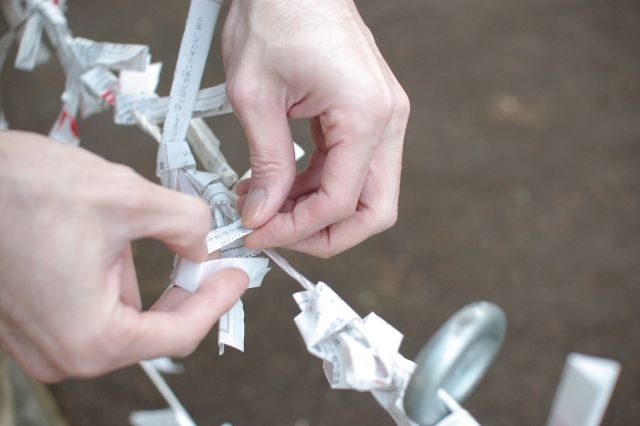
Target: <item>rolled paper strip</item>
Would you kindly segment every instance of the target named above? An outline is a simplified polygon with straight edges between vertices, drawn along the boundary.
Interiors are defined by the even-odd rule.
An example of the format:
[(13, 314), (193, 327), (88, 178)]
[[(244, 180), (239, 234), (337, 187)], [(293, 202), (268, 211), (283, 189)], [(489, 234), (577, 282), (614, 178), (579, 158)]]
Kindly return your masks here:
[(220, 150), (220, 141), (202, 118), (196, 118), (191, 121), (187, 135), (187, 139), (194, 153), (200, 162), (207, 171), (218, 174), (227, 188), (232, 188), (234, 184), (238, 181), (238, 175), (232, 167), (228, 163), (225, 157)]
[[(176, 168), (195, 167), (195, 161), (186, 142), (188, 128), (191, 120), (213, 35), (215, 25), (221, 5), (220, 1), (208, 0), (191, 0), (187, 20), (180, 47), (178, 58), (171, 88), (167, 114), (163, 129), (161, 146), (158, 151), (157, 174), (161, 179), (163, 185), (175, 190), (177, 184)], [(189, 153), (189, 159), (184, 158), (181, 165), (170, 158), (174, 150), (171, 146), (180, 145), (179, 152), (185, 144)]]
[[(136, 111), (145, 114), (151, 122), (158, 123), (164, 122), (168, 114), (170, 102), (170, 97), (160, 97), (153, 92), (135, 92), (123, 91), (120, 96), (120, 100), (121, 105), (117, 107), (115, 118), (116, 124), (123, 125), (132, 125), (136, 123), (133, 114)], [(199, 90), (197, 94), (191, 117), (208, 117), (226, 114), (232, 112), (231, 106), (226, 96), (225, 89), (225, 83), (219, 85)]]

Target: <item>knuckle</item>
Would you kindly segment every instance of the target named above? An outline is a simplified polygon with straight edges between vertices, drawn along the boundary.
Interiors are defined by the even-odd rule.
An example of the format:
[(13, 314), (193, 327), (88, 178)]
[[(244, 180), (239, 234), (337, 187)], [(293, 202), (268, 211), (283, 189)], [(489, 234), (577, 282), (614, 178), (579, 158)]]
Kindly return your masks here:
[(110, 185), (104, 185), (98, 190), (94, 187), (89, 186), (88, 190), (92, 195), (98, 199), (99, 205), (109, 207), (116, 205), (122, 208), (141, 209), (148, 201), (149, 195), (147, 191), (141, 191), (142, 185), (147, 182), (131, 168), (128, 166), (120, 164), (114, 164), (109, 174)]
[(332, 203), (334, 211), (334, 214), (337, 220), (340, 221), (345, 220), (352, 216), (356, 210), (357, 205), (358, 201), (357, 197), (353, 197), (349, 195), (335, 196)]
[(405, 91), (401, 87), (397, 95), (396, 108), (397, 114), (402, 118), (406, 120), (409, 117), (411, 108), (409, 98)]
[(339, 250), (334, 247), (328, 247), (316, 253), (316, 256), (322, 259), (327, 260), (335, 256), (341, 252), (341, 250)]
[(397, 222), (398, 218), (398, 213), (397, 209), (394, 208), (390, 213), (385, 216), (385, 218), (381, 221), (382, 231), (392, 228)]
[(338, 247), (336, 239), (331, 237), (331, 233), (327, 227), (322, 231), (324, 234), (324, 238), (325, 244), (316, 249), (312, 254), (325, 260), (331, 258), (340, 253), (344, 251), (347, 247), (343, 248)]
[(393, 207), (386, 211), (379, 214), (375, 219), (374, 234), (380, 233), (389, 229), (394, 226), (397, 222), (398, 218), (398, 212), (397, 207)]
[(195, 227), (198, 231), (205, 232), (209, 230), (211, 219), (211, 210), (209, 206), (203, 201), (195, 197), (190, 197), (190, 202), (185, 203), (188, 213), (192, 216)]
[(353, 125), (353, 121), (349, 115), (349, 111), (345, 110), (337, 109), (329, 110), (322, 114), (319, 119), (321, 126), (325, 133), (337, 128), (342, 128), (340, 129), (348, 128)]
[(294, 176), (294, 169), (288, 166), (292, 159), (288, 159), (274, 151), (267, 152), (253, 152), (250, 156), (250, 165), (253, 177), (272, 177), (285, 178), (289, 180), (292, 180)]
[(389, 93), (384, 93), (386, 94), (380, 96), (378, 103), (378, 113), (382, 119), (388, 120), (392, 115), (394, 111), (395, 104), (393, 96)]
[[(330, 110), (324, 113), (320, 117), (320, 124), (325, 135), (331, 133), (336, 136), (326, 141), (326, 148), (331, 149), (334, 145), (352, 140), (366, 140), (371, 130), (372, 123), (377, 123), (378, 118), (376, 114), (372, 109), (375, 109), (376, 99), (359, 101), (346, 108)], [(363, 119), (354, 119), (354, 112), (356, 112), (357, 116)]]
[(367, 107), (373, 123), (387, 123), (392, 116), (394, 112), (395, 103), (394, 98), (390, 90), (386, 87), (380, 87), (370, 92), (370, 96), (365, 100), (365, 104)]
[(234, 109), (234, 110), (239, 111), (253, 110), (256, 104), (257, 96), (259, 92), (259, 87), (255, 84), (250, 83), (251, 79), (233, 79), (227, 83), (226, 90), (228, 98)]
[(125, 191), (132, 193), (139, 191), (139, 184), (145, 182), (143, 178), (129, 166), (122, 164), (113, 163), (112, 166), (109, 178), (114, 183), (111, 187), (118, 191)]

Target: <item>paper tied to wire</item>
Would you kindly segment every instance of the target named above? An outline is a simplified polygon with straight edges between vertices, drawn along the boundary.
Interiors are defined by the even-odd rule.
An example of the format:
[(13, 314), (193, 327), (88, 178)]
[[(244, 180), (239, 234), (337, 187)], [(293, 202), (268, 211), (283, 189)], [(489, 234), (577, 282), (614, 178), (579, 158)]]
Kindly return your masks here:
[[(306, 290), (293, 295), (301, 312), (296, 316), (294, 320), (309, 352), (322, 360), (326, 378), (333, 389), (352, 389), (364, 392), (371, 392), (375, 399), (389, 414), (399, 426), (419, 426), (405, 414), (403, 403), (404, 394), (416, 364), (400, 354), (399, 350), (403, 337), (401, 333), (379, 316), (372, 312), (363, 319), (324, 282), (313, 283), (289, 264), (290, 263), (272, 248), (263, 251), (284, 271), (302, 286)], [(451, 398), (444, 394), (440, 396), (451, 412), (437, 426), (477, 426), (475, 420)]]
[(71, 63), (67, 68), (65, 91), (62, 96), (63, 106), (62, 112), (53, 127), (50, 136), (61, 141), (75, 144), (79, 143), (76, 120), (78, 113), (84, 118), (101, 112), (115, 105), (119, 88), (119, 80), (114, 72), (123, 70), (144, 71), (149, 64), (150, 58), (147, 46), (106, 43), (99, 43), (81, 38), (76, 38), (66, 43), (71, 53)]
[[(320, 282), (313, 288), (293, 295), (301, 311), (295, 318), (295, 322), (310, 353), (323, 360), (324, 373), (332, 389), (352, 389), (363, 392), (371, 392), (375, 399), (390, 415), (399, 426), (419, 426), (409, 418), (403, 409), (403, 397), (416, 364), (398, 353), (403, 337), (401, 333), (373, 312), (362, 318), (325, 283)], [(450, 414), (438, 422), (437, 426), (479, 426), (472, 416), (442, 390), (438, 395), (450, 410)]]
[(180, 169), (195, 167), (195, 160), (191, 154), (191, 165), (182, 147), (187, 145), (186, 140), (189, 124), (191, 120), (210, 47), (216, 22), (221, 5), (220, 0), (191, 0), (185, 28), (181, 42), (175, 71), (171, 87), (167, 113), (164, 123), (160, 147), (158, 151), (157, 172), (164, 186), (176, 189)]
[[(242, 227), (239, 215), (235, 208), (235, 196), (224, 184), (221, 177), (216, 174), (191, 170), (178, 176), (178, 188), (183, 192), (201, 197), (210, 206), (215, 227), (207, 237), (208, 253), (219, 252), (220, 258), (200, 263), (192, 262), (178, 257), (172, 276), (172, 284), (193, 293), (201, 286), (204, 281), (224, 269), (231, 268), (240, 268), (249, 276), (249, 288), (258, 288), (269, 270), (269, 262), (267, 258), (259, 256), (260, 251), (245, 248), (241, 239), (252, 231)], [(244, 310), (242, 301), (238, 300), (231, 309), (219, 319), (219, 350), (222, 355), (225, 346), (231, 346), (239, 350), (244, 351)]]
[[(163, 123), (167, 116), (169, 109), (170, 97), (159, 97), (152, 92), (124, 93), (119, 94), (117, 106), (115, 112), (115, 123), (121, 125), (135, 125), (136, 121), (133, 113), (136, 111), (145, 115), (153, 123)], [(199, 90), (193, 107), (192, 118), (204, 117), (208, 117), (230, 113), (232, 109), (227, 97), (225, 83), (215, 86)]]
[[(31, 70), (46, 61), (50, 55), (42, 40), (45, 33), (54, 47), (65, 74), (65, 89), (61, 97), (63, 106), (48, 136), (61, 142), (77, 145), (80, 143), (76, 120), (79, 115), (84, 118), (102, 111), (114, 105), (118, 89), (118, 79), (114, 72), (128, 69), (142, 71), (146, 68), (149, 62), (148, 46), (129, 44), (102, 43), (78, 37), (73, 37), (63, 12), (64, 2), (47, 0), (29, 0), (23, 3), (14, 0), (4, 3), (4, 8), (11, 26), (8, 34), (20, 33), (20, 40), (15, 65), (18, 69)], [(6, 57), (10, 44), (1, 43), (1, 56)]]
[(23, 2), (13, 0), (5, 3), (4, 9), (9, 23), (12, 27), (19, 25), (24, 27), (21, 34), (20, 42), (15, 62), (15, 68), (25, 71), (31, 71), (36, 67), (48, 61), (51, 55), (48, 49), (43, 42), (43, 33), (46, 26), (58, 26), (62, 28), (66, 27), (66, 19), (63, 12), (65, 5), (61, 2), (55, 2), (47, 0), (30, 0)]
[[(161, 98), (156, 92), (162, 67), (162, 63), (152, 63), (143, 71), (124, 70), (120, 72), (119, 81), (119, 91), (116, 99), (114, 117), (116, 124), (127, 125), (132, 124), (136, 125), (160, 144), (162, 140), (162, 131), (158, 124), (164, 122), (168, 109), (168, 97)], [(205, 170), (219, 175), (224, 185), (228, 188), (232, 187), (238, 180), (238, 175), (229, 165), (220, 148), (220, 141), (202, 118), (195, 118), (190, 120), (186, 137), (191, 149), (197, 156)], [(222, 84), (210, 89), (205, 89), (199, 93), (216, 93), (204, 96), (204, 108), (215, 108), (220, 107), (219, 113), (230, 113), (232, 109), (223, 107), (229, 103), (223, 94), (225, 86)], [(195, 106), (196, 111), (201, 104), (199, 96)], [(191, 172), (197, 172), (192, 167)], [(187, 164), (191, 164), (190, 158)]]
[[(197, 264), (177, 257), (170, 282), (192, 293), (207, 279), (225, 268), (240, 268), (249, 275), (249, 288), (259, 287), (269, 269), (269, 260), (255, 250), (245, 248), (242, 239), (252, 231), (243, 227), (235, 207), (236, 197), (230, 190), (239, 178), (220, 151), (220, 142), (202, 118), (232, 112), (223, 84), (199, 90), (201, 80), (221, 2), (217, 0), (192, 0), (169, 97), (161, 97), (156, 92), (162, 64), (151, 64), (148, 47), (143, 45), (102, 43), (72, 36), (64, 12), (66, 4), (63, 0), (5, 0), (3, 5), (12, 29), (0, 39), (0, 70), (6, 61), (10, 46), (19, 38), (20, 42), (15, 67), (29, 71), (47, 60), (51, 54), (43, 42), (44, 34), (48, 37), (63, 67), (66, 77), (63, 106), (49, 136), (62, 142), (79, 144), (76, 116), (86, 117), (114, 106), (114, 121), (121, 125), (136, 125), (159, 143), (157, 171), (163, 185), (202, 198), (210, 207), (214, 225), (206, 240), (209, 252), (219, 252), (220, 258)], [(321, 282), (315, 285), (298, 272), (274, 250), (263, 251), (306, 289), (294, 296), (301, 310), (295, 321), (310, 352), (323, 360), (325, 373), (332, 388), (370, 391), (399, 425), (413, 425), (402, 409), (402, 397), (415, 364), (398, 353), (403, 335), (374, 313), (361, 319), (329, 286)], [(196, 425), (161, 375), (181, 373), (184, 368), (166, 357), (139, 363), (169, 405), (168, 409), (134, 412), (129, 420), (135, 426), (191, 426)], [(226, 344), (244, 351), (244, 309), (240, 300), (219, 321), (219, 345), (221, 354)], [(452, 400), (447, 403), (444, 394), (443, 399), (452, 412), (440, 425), (477, 425), (468, 414)], [(196, 171), (192, 149), (199, 158), (206, 172)], [(304, 151), (294, 143), (296, 161), (304, 155)], [(0, 127), (8, 128), (4, 115), (0, 112)]]
[(325, 374), (332, 389), (351, 389), (371, 392), (383, 408), (388, 411), (398, 425), (408, 426), (417, 425), (408, 419), (402, 407), (402, 398), (415, 364), (398, 353), (403, 335), (373, 312), (362, 320), (326, 283), (320, 282), (313, 289), (294, 294), (294, 298), (302, 312), (295, 317), (295, 322), (309, 352), (322, 360)]

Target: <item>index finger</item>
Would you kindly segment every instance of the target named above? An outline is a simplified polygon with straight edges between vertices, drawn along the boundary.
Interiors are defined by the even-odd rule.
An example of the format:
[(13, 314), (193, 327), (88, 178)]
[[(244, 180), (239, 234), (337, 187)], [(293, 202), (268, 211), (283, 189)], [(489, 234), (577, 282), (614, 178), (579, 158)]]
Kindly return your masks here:
[(257, 248), (281, 246), (294, 244), (331, 225), (349, 218), (355, 213), (366, 178), (373, 150), (381, 136), (376, 125), (374, 129), (362, 129), (365, 125), (354, 118), (355, 123), (343, 121), (352, 118), (343, 113), (340, 118), (322, 116), (321, 120), (328, 151), (324, 163), (319, 188), (297, 204), (291, 212), (278, 214), (269, 222), (245, 238), (245, 246)]
[(128, 241), (148, 237), (162, 241), (175, 253), (194, 261), (201, 261), (206, 259), (205, 236), (210, 229), (211, 221), (211, 211), (204, 201), (196, 197), (171, 190), (150, 182), (135, 172), (131, 171), (118, 179), (113, 189), (118, 193), (106, 198), (115, 198), (120, 201), (113, 203), (107, 200), (108, 206), (104, 210), (118, 219), (114, 221), (118, 226), (113, 232)]

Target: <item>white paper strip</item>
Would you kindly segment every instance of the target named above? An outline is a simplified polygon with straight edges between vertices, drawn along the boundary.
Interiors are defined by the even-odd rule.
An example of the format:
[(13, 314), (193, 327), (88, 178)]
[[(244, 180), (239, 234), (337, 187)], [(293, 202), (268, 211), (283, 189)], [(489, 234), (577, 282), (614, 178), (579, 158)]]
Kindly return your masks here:
[[(162, 67), (162, 63), (152, 63), (142, 71), (138, 71), (126, 69), (121, 71), (119, 77), (119, 93), (133, 95), (141, 93), (145, 93), (154, 94), (159, 83)], [(130, 124), (135, 124), (135, 120)]]
[(236, 268), (241, 269), (249, 276), (249, 288), (256, 288), (260, 286), (264, 277), (269, 270), (268, 263), (268, 259), (260, 257), (254, 257), (252, 258), (232, 258), (218, 259), (200, 263), (194, 262), (181, 258), (177, 262), (176, 267), (172, 275), (172, 283), (192, 293), (194, 293), (199, 288), (203, 281), (222, 270), (230, 268)]
[(301, 312), (294, 320), (309, 352), (322, 359), (326, 377), (331, 387), (335, 389), (352, 389), (371, 392), (382, 407), (388, 412), (398, 425), (407, 426), (416, 426), (404, 413), (402, 402), (407, 384), (416, 365), (398, 353), (401, 334), (378, 316), (371, 314), (363, 320), (325, 283), (319, 282), (314, 288), (294, 295)]
[(193, 151), (198, 159), (202, 164), (205, 170), (219, 175), (222, 181), (227, 188), (232, 188), (234, 184), (238, 181), (238, 175), (228, 163), (225, 157), (220, 150), (220, 141), (202, 118), (196, 118), (191, 121), (187, 136), (188, 141)]
[(553, 404), (549, 420), (547, 426), (598, 426), (601, 422), (621, 369), (620, 364), (612, 360), (572, 353), (568, 357)]
[(206, 240), (208, 252), (212, 253), (219, 250), (237, 240), (251, 233), (253, 231), (242, 226), (241, 220), (237, 220), (229, 225), (215, 229), (209, 233)]
[(16, 58), (15, 65), (16, 69), (27, 71), (30, 71), (34, 69), (38, 63), (38, 60), (41, 56), (43, 28), (40, 15), (33, 13), (28, 19), (24, 29)]
[(170, 188), (177, 188), (177, 179), (173, 171), (195, 165), (195, 159), (191, 158), (190, 166), (182, 158), (177, 161), (172, 155), (176, 150), (170, 147), (176, 145), (186, 143), (187, 130), (191, 119), (208, 54), (218, 13), (221, 5), (219, 1), (209, 0), (192, 0), (190, 6), (185, 29), (181, 43), (178, 59), (171, 89), (167, 115), (163, 130), (162, 142), (158, 153), (157, 172), (164, 185)]
[(219, 323), (218, 343), (219, 349), (219, 355), (224, 355), (225, 344), (243, 352), (244, 352), (244, 340), (245, 330), (244, 319), (245, 315), (242, 301), (238, 300), (231, 309), (220, 318)]
[(478, 422), (471, 416), (469, 412), (463, 409), (454, 398), (449, 395), (444, 390), (440, 389), (438, 393), (439, 398), (443, 401), (451, 413), (439, 422), (438, 422), (436, 426), (480, 426)]
[(162, 357), (148, 360), (159, 372), (167, 374), (180, 374), (184, 373), (185, 369), (183, 365), (175, 362), (169, 357)]
[(150, 410), (142, 410), (133, 412), (129, 417), (129, 421), (132, 426), (183, 426), (177, 419), (175, 412), (169, 408), (170, 409)]
[[(116, 124), (123, 125), (131, 125), (135, 124), (133, 111), (137, 111), (145, 115), (151, 122), (158, 123), (162, 123), (168, 115), (169, 107), (169, 97), (160, 97), (143, 93), (123, 93), (118, 100), (120, 104), (116, 110), (115, 119)], [(206, 117), (231, 113), (232, 109), (226, 97), (225, 88), (225, 84), (203, 89), (198, 92), (191, 116), (195, 118), (200, 117)]]
[[(176, 426), (197, 426), (191, 418), (186, 410), (153, 364), (152, 362), (142, 360), (139, 364), (167, 402), (175, 420)], [(144, 416), (138, 413), (133, 414), (130, 419), (131, 423), (135, 425), (148, 426), (156, 425), (153, 423), (149, 423), (149, 411)], [(153, 420), (160, 421), (168, 421), (172, 416), (168, 416), (165, 409), (162, 414), (158, 416), (152, 416)], [(135, 420), (139, 423), (134, 423)]]

